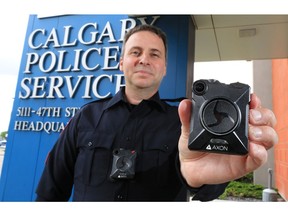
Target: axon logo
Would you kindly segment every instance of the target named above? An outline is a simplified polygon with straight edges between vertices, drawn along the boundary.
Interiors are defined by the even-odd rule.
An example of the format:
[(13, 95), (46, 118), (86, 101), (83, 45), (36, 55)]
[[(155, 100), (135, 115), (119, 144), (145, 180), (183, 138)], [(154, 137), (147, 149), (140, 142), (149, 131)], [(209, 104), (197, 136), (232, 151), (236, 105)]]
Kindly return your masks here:
[(228, 151), (228, 146), (220, 145), (209, 145), (211, 144), (207, 145), (206, 150), (210, 150), (210, 151), (214, 150), (215, 151)]

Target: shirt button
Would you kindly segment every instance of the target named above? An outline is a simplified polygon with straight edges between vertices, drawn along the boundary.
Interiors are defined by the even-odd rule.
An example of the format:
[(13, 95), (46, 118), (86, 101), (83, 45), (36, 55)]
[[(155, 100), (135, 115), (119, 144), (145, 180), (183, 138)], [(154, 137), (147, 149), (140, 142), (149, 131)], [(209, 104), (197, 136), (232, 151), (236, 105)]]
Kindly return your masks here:
[(117, 195), (117, 200), (123, 200), (124, 197), (121, 195)]
[(94, 144), (92, 142), (88, 142), (88, 146), (90, 147)]

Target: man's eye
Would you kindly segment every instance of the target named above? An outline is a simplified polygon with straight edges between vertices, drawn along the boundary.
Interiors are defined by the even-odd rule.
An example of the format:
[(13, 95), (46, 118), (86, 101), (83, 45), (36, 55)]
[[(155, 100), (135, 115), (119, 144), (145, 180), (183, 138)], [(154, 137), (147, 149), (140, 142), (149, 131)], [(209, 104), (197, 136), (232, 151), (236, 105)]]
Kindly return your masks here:
[(135, 56), (139, 56), (140, 52), (138, 51), (132, 51), (131, 54)]
[(159, 54), (157, 53), (152, 53), (152, 56), (155, 57), (159, 57)]

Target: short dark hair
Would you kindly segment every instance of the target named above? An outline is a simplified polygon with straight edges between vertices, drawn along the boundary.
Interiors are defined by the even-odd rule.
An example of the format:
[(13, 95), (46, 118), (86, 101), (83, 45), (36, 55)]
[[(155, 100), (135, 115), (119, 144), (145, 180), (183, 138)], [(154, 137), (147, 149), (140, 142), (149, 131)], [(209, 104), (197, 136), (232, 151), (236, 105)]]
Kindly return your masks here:
[(167, 37), (165, 33), (159, 28), (158, 27), (146, 24), (142, 24), (144, 25), (139, 25), (135, 27), (128, 31), (124, 37), (123, 43), (121, 56), (123, 56), (125, 48), (126, 43), (132, 34), (142, 31), (148, 31), (154, 33), (162, 39), (165, 49), (165, 58), (167, 59), (168, 48), (167, 47)]

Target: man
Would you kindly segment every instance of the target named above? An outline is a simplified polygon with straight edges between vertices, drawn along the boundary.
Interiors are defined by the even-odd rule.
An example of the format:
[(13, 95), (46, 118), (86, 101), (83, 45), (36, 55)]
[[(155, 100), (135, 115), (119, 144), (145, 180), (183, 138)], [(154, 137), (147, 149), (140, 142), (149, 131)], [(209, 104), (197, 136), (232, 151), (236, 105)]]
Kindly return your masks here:
[(191, 112), (191, 100), (182, 100), (178, 108), (167, 104), (159, 98), (158, 90), (161, 82), (166, 73), (166, 63), (167, 51), (165, 34), (158, 28), (146, 25), (136, 27), (128, 32), (124, 40), (122, 54), (120, 62), (120, 70), (124, 72), (126, 86), (117, 93), (113, 98), (93, 102), (86, 105), (78, 112), (61, 134), (47, 159), (45, 168), (37, 189), (37, 201), (63, 201), (69, 199), (73, 188), (73, 201), (187, 201), (187, 190), (194, 194), (193, 199), (204, 201), (213, 200), (223, 193), (229, 181), (236, 179), (254, 170), (263, 164), (267, 158), (267, 149), (271, 148), (277, 141), (277, 135), (273, 128), (276, 122), (274, 115), (271, 111), (261, 107), (260, 100), (253, 94), (250, 102), (249, 134), (250, 144), (249, 154), (245, 156), (211, 154), (191, 151), (188, 148), (188, 142)]

